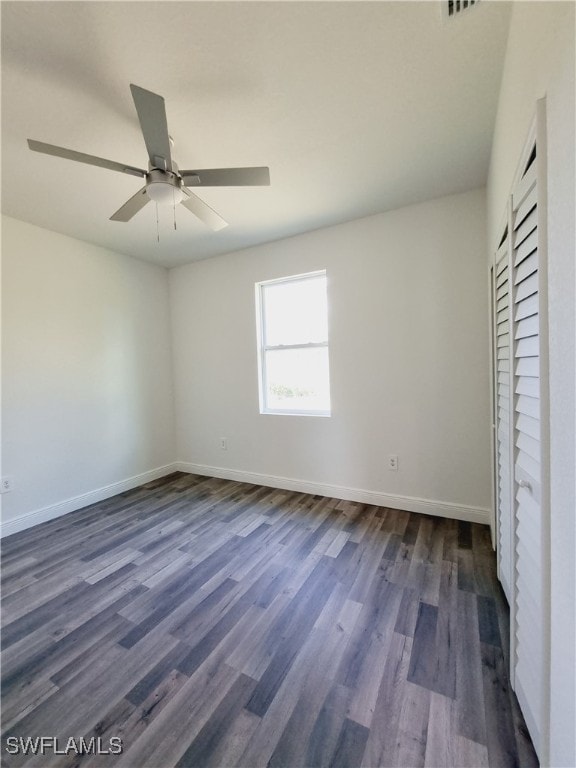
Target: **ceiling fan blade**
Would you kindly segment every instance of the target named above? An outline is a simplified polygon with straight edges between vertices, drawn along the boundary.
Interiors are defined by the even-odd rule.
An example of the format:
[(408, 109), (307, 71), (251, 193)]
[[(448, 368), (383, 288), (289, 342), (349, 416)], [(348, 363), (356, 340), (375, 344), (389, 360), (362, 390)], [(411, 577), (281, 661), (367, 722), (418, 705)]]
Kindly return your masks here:
[(186, 196), (180, 203), (189, 210), (214, 231), (220, 230), (228, 226), (228, 223), (206, 203), (186, 188), (182, 186), (182, 190)]
[(28, 140), (28, 145), (31, 150), (38, 152), (92, 165), (141, 177), (145, 177), (147, 172), (141, 169), (101, 158), (61, 147), (29, 139)]
[(109, 218), (113, 221), (127, 222), (151, 200), (146, 191), (146, 187), (143, 187)]
[(131, 83), (130, 87), (147, 149), (151, 165), (162, 170), (172, 170), (171, 153), (164, 98)]
[(247, 167), (243, 168), (234, 168), (191, 170), (179, 171), (185, 185), (193, 186), (255, 186), (259, 185), (266, 186), (270, 185), (270, 176), (268, 167)]

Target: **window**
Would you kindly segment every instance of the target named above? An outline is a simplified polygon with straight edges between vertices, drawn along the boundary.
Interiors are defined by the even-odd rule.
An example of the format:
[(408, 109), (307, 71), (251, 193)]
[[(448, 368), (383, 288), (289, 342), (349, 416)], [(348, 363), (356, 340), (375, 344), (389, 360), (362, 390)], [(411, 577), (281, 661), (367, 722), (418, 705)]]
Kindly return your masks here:
[(330, 407), (326, 273), (321, 271), (256, 284), (259, 350), (260, 384), (260, 413), (293, 414), (330, 416)]

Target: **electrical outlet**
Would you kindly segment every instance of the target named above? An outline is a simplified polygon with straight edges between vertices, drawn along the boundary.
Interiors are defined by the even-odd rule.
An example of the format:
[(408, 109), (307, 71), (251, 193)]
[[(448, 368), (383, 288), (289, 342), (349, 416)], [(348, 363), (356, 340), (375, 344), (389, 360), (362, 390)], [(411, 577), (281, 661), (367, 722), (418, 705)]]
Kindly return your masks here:
[(11, 477), (3, 477), (0, 484), (0, 493), (6, 493), (12, 491), (14, 487), (14, 483)]
[(397, 455), (392, 454), (388, 456), (388, 470), (391, 471), (397, 471), (398, 469), (398, 455)]
[(226, 451), (228, 447), (227, 442), (227, 438), (225, 437), (221, 437), (220, 440), (220, 446), (221, 450)]

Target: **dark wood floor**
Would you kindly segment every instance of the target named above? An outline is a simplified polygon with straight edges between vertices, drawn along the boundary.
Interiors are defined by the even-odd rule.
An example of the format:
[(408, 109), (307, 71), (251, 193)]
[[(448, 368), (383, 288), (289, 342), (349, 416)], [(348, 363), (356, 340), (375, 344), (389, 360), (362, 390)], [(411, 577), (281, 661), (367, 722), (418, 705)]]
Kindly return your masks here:
[[(508, 615), (495, 575), (495, 563), (487, 527), (354, 503), (185, 474), (177, 474), (3, 540), (2, 765), (151, 767), (190, 766), (256, 766), (429, 767), (534, 766), (538, 764), (507, 677)], [(111, 736), (122, 738), (124, 751), (118, 756), (36, 755), (9, 755), (7, 737), (56, 736), (63, 752), (68, 737), (99, 737), (105, 749)]]

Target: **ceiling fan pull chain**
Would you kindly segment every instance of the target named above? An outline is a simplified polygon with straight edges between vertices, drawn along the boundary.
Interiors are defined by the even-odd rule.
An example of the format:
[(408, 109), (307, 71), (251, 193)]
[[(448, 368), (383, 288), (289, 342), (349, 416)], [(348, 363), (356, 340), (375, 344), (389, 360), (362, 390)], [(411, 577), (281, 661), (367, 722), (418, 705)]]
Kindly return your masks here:
[(159, 225), (158, 202), (157, 204), (156, 202), (156, 214), (157, 234), (157, 240), (158, 244), (160, 242)]
[(175, 232), (177, 230), (176, 219), (176, 210), (175, 205), (176, 207), (175, 194), (175, 189), (174, 186), (172, 190), (173, 192), (173, 216), (174, 228)]

